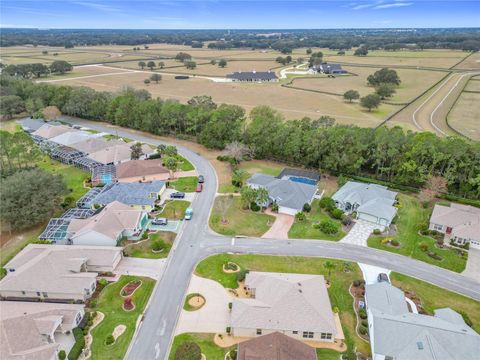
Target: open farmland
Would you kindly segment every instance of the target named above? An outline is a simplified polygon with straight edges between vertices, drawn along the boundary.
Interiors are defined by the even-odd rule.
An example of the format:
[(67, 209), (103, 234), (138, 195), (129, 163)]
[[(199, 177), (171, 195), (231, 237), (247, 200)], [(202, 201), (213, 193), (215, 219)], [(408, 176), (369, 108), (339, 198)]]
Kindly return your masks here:
[(454, 69), (465, 70), (480, 70), (480, 52), (475, 52), (477, 53), (474, 53), (469, 56), (463, 61), (454, 67)]
[[(346, 65), (344, 69), (355, 75), (349, 76), (338, 76), (335, 78), (322, 77), (293, 79), (292, 86), (313, 90), (342, 94), (348, 90), (353, 89), (359, 91), (360, 95), (364, 96), (374, 92), (374, 88), (367, 84), (367, 77), (381, 68), (351, 67)], [(387, 101), (397, 103), (405, 103), (412, 100), (421, 93), (437, 82), (445, 76), (445, 72), (435, 71), (400, 69), (396, 69), (397, 72), (402, 82), (396, 90), (396, 94)]]
[(474, 140), (480, 141), (480, 106), (477, 104), (480, 104), (480, 77), (473, 77), (469, 80), (464, 89), (456, 101), (447, 117), (448, 123), (451, 127), (460, 133)]

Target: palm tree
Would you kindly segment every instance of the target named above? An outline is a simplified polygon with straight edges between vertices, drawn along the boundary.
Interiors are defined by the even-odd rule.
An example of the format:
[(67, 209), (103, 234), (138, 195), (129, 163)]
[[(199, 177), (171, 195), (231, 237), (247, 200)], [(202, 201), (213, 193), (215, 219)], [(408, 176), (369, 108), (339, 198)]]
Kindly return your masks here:
[(331, 273), (333, 269), (334, 270), (336, 266), (335, 264), (330, 261), (326, 261), (324, 265), (325, 269), (328, 271), (328, 278), (330, 282)]

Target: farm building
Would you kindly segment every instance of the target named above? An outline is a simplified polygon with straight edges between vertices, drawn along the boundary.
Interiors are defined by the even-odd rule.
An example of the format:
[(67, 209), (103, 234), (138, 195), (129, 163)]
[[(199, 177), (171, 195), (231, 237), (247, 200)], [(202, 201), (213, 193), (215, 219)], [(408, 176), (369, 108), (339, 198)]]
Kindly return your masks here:
[(274, 82), (279, 81), (275, 73), (270, 71), (262, 72), (253, 71), (251, 72), (236, 72), (227, 75), (227, 79), (228, 78), (235, 82)]
[(335, 74), (347, 74), (348, 72), (342, 68), (343, 67), (339, 64), (331, 63), (321, 63), (323, 64), (313, 65), (311, 69), (319, 73), (330, 74), (334, 75)]

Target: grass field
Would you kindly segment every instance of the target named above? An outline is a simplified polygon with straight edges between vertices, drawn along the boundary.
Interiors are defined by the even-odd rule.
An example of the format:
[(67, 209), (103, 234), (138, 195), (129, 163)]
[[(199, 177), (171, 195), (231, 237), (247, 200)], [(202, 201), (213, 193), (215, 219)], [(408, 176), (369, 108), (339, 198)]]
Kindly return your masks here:
[[(106, 286), (100, 294), (97, 305), (93, 310), (102, 312), (105, 316), (102, 322), (92, 330), (93, 341), (91, 347), (93, 359), (99, 359), (106, 360), (123, 358), (135, 331), (137, 318), (142, 314), (154, 287), (155, 281), (149, 278), (142, 278), (131, 276), (121, 276), (119, 280)], [(132, 297), (135, 308), (128, 312), (123, 310), (123, 299), (120, 295), (121, 289), (130, 282), (138, 279), (142, 280), (142, 284), (134, 293)], [(111, 345), (106, 345), (105, 340), (113, 331), (117, 325), (125, 325), (127, 330)]]
[[(461, 272), (465, 269), (466, 263), (466, 259), (458, 255), (456, 251), (448, 248), (441, 249), (436, 247), (434, 239), (429, 237), (420, 235), (419, 232), (423, 223), (427, 222), (430, 215), (430, 209), (424, 209), (415, 197), (399, 194), (400, 207), (398, 211), (396, 224), (397, 226), (397, 234), (395, 238), (400, 244), (399, 248), (390, 245), (382, 243), (382, 237), (375, 236), (371, 236), (368, 242), (368, 246), (396, 253), (407, 256), (438, 266), (457, 272)], [(430, 250), (441, 256), (443, 260), (437, 260), (427, 255), (427, 253), (422, 251), (419, 246), (422, 243), (427, 244), (429, 252)]]
[(241, 200), (239, 196), (233, 196), (230, 205), (226, 210), (224, 215), (226, 223), (222, 225), (222, 215), (219, 206), (219, 197), (216, 198), (215, 201), (210, 218), (210, 227), (217, 233), (229, 236), (239, 235), (252, 236), (258, 237), (264, 234), (268, 230), (275, 219), (273, 216), (259, 212), (255, 212), (248, 210), (243, 210), (241, 204)]
[[(312, 203), (312, 209), (310, 213), (305, 213), (306, 217), (306, 220), (302, 221), (295, 219), (294, 223), (290, 229), (288, 233), (288, 238), (299, 239), (314, 239), (338, 241), (345, 236), (345, 232), (341, 229), (341, 221), (333, 219), (320, 208), (318, 199)], [(334, 221), (339, 227), (339, 231), (337, 234), (331, 235), (323, 233), (320, 229), (315, 229), (313, 225), (327, 219)]]
[(285, 166), (279, 163), (263, 160), (253, 160), (249, 161), (242, 161), (239, 166), (239, 169), (246, 171), (250, 176), (256, 173), (260, 173), (273, 176), (278, 176)]
[[(145, 241), (142, 241), (137, 244), (131, 245), (124, 248), (124, 253), (131, 257), (141, 258), (156, 259), (166, 258), (168, 255), (177, 233), (170, 232), (166, 232), (162, 231), (162, 232), (153, 233), (149, 235), (149, 240)], [(164, 246), (163, 251), (159, 252), (152, 252), (152, 243), (159, 240), (164, 242)]]
[(170, 182), (170, 186), (174, 188), (178, 191), (185, 192), (194, 192), (196, 188), (198, 181), (198, 177), (196, 176), (188, 176), (186, 177), (182, 177)]
[(429, 314), (433, 315), (433, 311), (440, 308), (449, 307), (458, 312), (467, 314), (473, 324), (473, 328), (478, 332), (480, 332), (480, 302), (446, 290), (416, 279), (397, 273), (392, 273), (390, 276), (393, 284), (403, 290), (415, 293), (421, 300), (422, 306)]
[[(348, 272), (344, 261), (332, 260), (328, 260), (320, 258), (288, 257), (265, 256), (251, 255), (237, 255), (222, 254), (212, 256), (199, 263), (195, 271), (199, 275), (217, 281), (227, 288), (237, 288), (237, 283), (235, 274), (228, 274), (223, 272), (223, 264), (229, 261), (236, 263), (243, 269), (254, 271), (279, 272), (290, 273), (317, 274), (328, 276), (328, 272), (325, 268), (325, 263), (328, 261), (336, 265), (331, 274), (331, 285), (328, 291), (332, 307), (338, 307), (340, 311), (340, 316), (343, 330), (346, 337), (347, 351), (351, 354), (355, 347), (362, 353), (367, 354), (370, 352), (369, 345), (355, 335), (355, 317), (353, 309), (353, 299), (348, 291), (350, 285), (354, 280), (363, 278), (360, 270), (356, 264), (349, 263)], [(331, 351), (322, 350), (321, 353), (331, 353)]]
[(455, 69), (468, 69), (479, 70), (480, 68), (480, 52), (476, 52), (457, 65), (456, 64)]
[(184, 218), (185, 210), (189, 207), (190, 203), (189, 201), (178, 200), (174, 200), (172, 201), (167, 201), (165, 206), (163, 210), (160, 214), (159, 217), (164, 217), (170, 220), (180, 220)]

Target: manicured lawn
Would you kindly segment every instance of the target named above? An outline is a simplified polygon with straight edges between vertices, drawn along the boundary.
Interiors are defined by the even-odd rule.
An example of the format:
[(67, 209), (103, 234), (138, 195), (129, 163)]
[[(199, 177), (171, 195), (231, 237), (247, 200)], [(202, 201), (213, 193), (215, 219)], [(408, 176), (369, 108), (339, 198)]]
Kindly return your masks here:
[(4, 120), (0, 121), (0, 130), (6, 131), (12, 133), (14, 133), (22, 130), (22, 129), (21, 125), (16, 122), (17, 121), (13, 119), (11, 120)]
[[(325, 212), (320, 208), (318, 199), (312, 203), (312, 209), (310, 213), (306, 213), (306, 218), (303, 222), (295, 219), (294, 223), (290, 229), (288, 234), (289, 238), (296, 239), (316, 239), (338, 241), (346, 235), (341, 226), (341, 221), (333, 219)], [(337, 223), (339, 227), (338, 233), (333, 235), (323, 233), (320, 229), (314, 229), (313, 224), (329, 219)]]
[[(398, 231), (395, 239), (400, 243), (400, 247), (394, 247), (387, 244), (382, 244), (382, 237), (371, 236), (368, 242), (368, 246), (396, 253), (407, 256), (435, 265), (457, 272), (461, 272), (465, 269), (466, 259), (458, 255), (457, 251), (448, 248), (442, 249), (436, 247), (435, 239), (418, 234), (423, 224), (429, 221), (430, 209), (424, 209), (416, 198), (403, 194), (399, 194), (400, 207), (397, 216), (398, 217), (396, 222)], [(429, 250), (434, 252), (442, 257), (442, 260), (437, 260), (429, 256), (419, 248), (419, 243), (424, 243), (428, 245)]]
[(275, 219), (273, 216), (265, 214), (261, 212), (255, 212), (248, 210), (243, 210), (241, 204), (241, 200), (239, 196), (233, 196), (230, 205), (226, 210), (224, 216), (227, 222), (223, 225), (222, 220), (219, 197), (216, 198), (210, 219), (210, 226), (217, 233), (229, 236), (241, 235), (258, 237), (264, 234), (268, 230)]
[(133, 139), (132, 139), (111, 134), (107, 134), (103, 136), (103, 137), (108, 140), (120, 140), (120, 139), (128, 143), (133, 141)]
[[(99, 296), (97, 305), (93, 310), (100, 311), (106, 315), (103, 321), (93, 329), (92, 358), (105, 360), (112, 359), (123, 359), (134, 333), (137, 319), (142, 313), (154, 287), (155, 281), (149, 278), (129, 276), (121, 276), (117, 282), (110, 284), (103, 289)], [(121, 290), (129, 281), (142, 279), (142, 285), (136, 290), (132, 296), (135, 309), (127, 312), (123, 310), (123, 299), (120, 295)], [(111, 335), (115, 327), (122, 324), (126, 326), (125, 332), (118, 338), (114, 344), (107, 346), (105, 343), (106, 338)]]
[[(251, 255), (241, 255), (219, 254), (210, 257), (199, 263), (195, 271), (197, 275), (217, 281), (227, 288), (235, 288), (238, 286), (236, 280), (236, 274), (232, 273), (228, 274), (223, 272), (223, 264), (229, 261), (238, 264), (243, 270), (275, 272), (317, 274), (328, 276), (328, 272), (325, 268), (325, 264), (328, 260), (336, 266), (332, 271), (331, 276), (332, 282), (328, 291), (332, 307), (338, 307), (340, 311), (340, 316), (344, 333), (346, 337), (346, 342), (350, 355), (355, 347), (360, 351), (366, 354), (370, 352), (369, 345), (355, 335), (355, 317), (353, 309), (353, 299), (348, 291), (350, 284), (357, 279), (362, 279), (362, 275), (359, 268), (356, 264), (337, 260), (330, 260), (319, 258), (293, 257), (286, 257)], [(349, 264), (349, 272), (344, 272), (345, 264)], [(329, 353), (329, 351), (323, 350), (322, 352)]]
[(252, 160), (250, 161), (242, 161), (239, 166), (239, 169), (243, 170), (247, 172), (251, 175), (255, 173), (262, 173), (268, 175), (275, 176), (279, 175), (282, 170), (285, 166), (280, 164), (268, 161), (260, 160)]
[(195, 169), (193, 165), (185, 158), (178, 154), (177, 154), (176, 158), (177, 158), (179, 162), (178, 165), (179, 170), (184, 171), (190, 171)]
[(90, 173), (73, 166), (74, 165), (67, 165), (44, 156), (41, 161), (38, 162), (38, 166), (51, 172), (55, 174), (59, 174), (63, 177), (68, 188), (70, 192), (69, 196), (73, 197), (75, 201), (85, 194), (89, 189), (83, 187), (83, 182), (90, 177)]
[(402, 289), (403, 290), (415, 293), (421, 300), (423, 308), (430, 314), (433, 315), (433, 311), (440, 308), (449, 307), (458, 312), (467, 314), (470, 319), (473, 323), (473, 329), (480, 333), (480, 302), (474, 300), (469, 298), (422, 281), (397, 273), (392, 273), (390, 277), (392, 284)]
[(175, 188), (175, 190), (183, 192), (194, 192), (196, 188), (198, 181), (198, 177), (194, 176), (189, 176), (185, 177), (181, 177), (174, 181), (171, 181), (170, 184), (171, 187)]
[[(137, 244), (131, 245), (125, 248), (124, 251), (128, 256), (140, 258), (159, 259), (167, 257), (177, 233), (169, 232), (158, 232), (150, 234), (149, 240), (141, 242)], [(164, 242), (164, 250), (161, 252), (152, 252), (152, 242), (160, 240)]]
[(185, 333), (175, 337), (170, 351), (169, 360), (174, 360), (175, 353), (178, 347), (184, 342), (189, 341), (197, 343), (201, 347), (201, 352), (205, 355), (207, 359), (217, 360), (223, 360), (226, 354), (231, 350), (237, 348), (234, 346), (227, 348), (221, 348), (216, 345), (213, 340), (215, 334), (195, 333)]
[(166, 218), (170, 220), (180, 220), (184, 218), (185, 210), (189, 207), (190, 203), (190, 202), (182, 200), (174, 200), (170, 201), (167, 201), (163, 210), (158, 217), (162, 217)]

